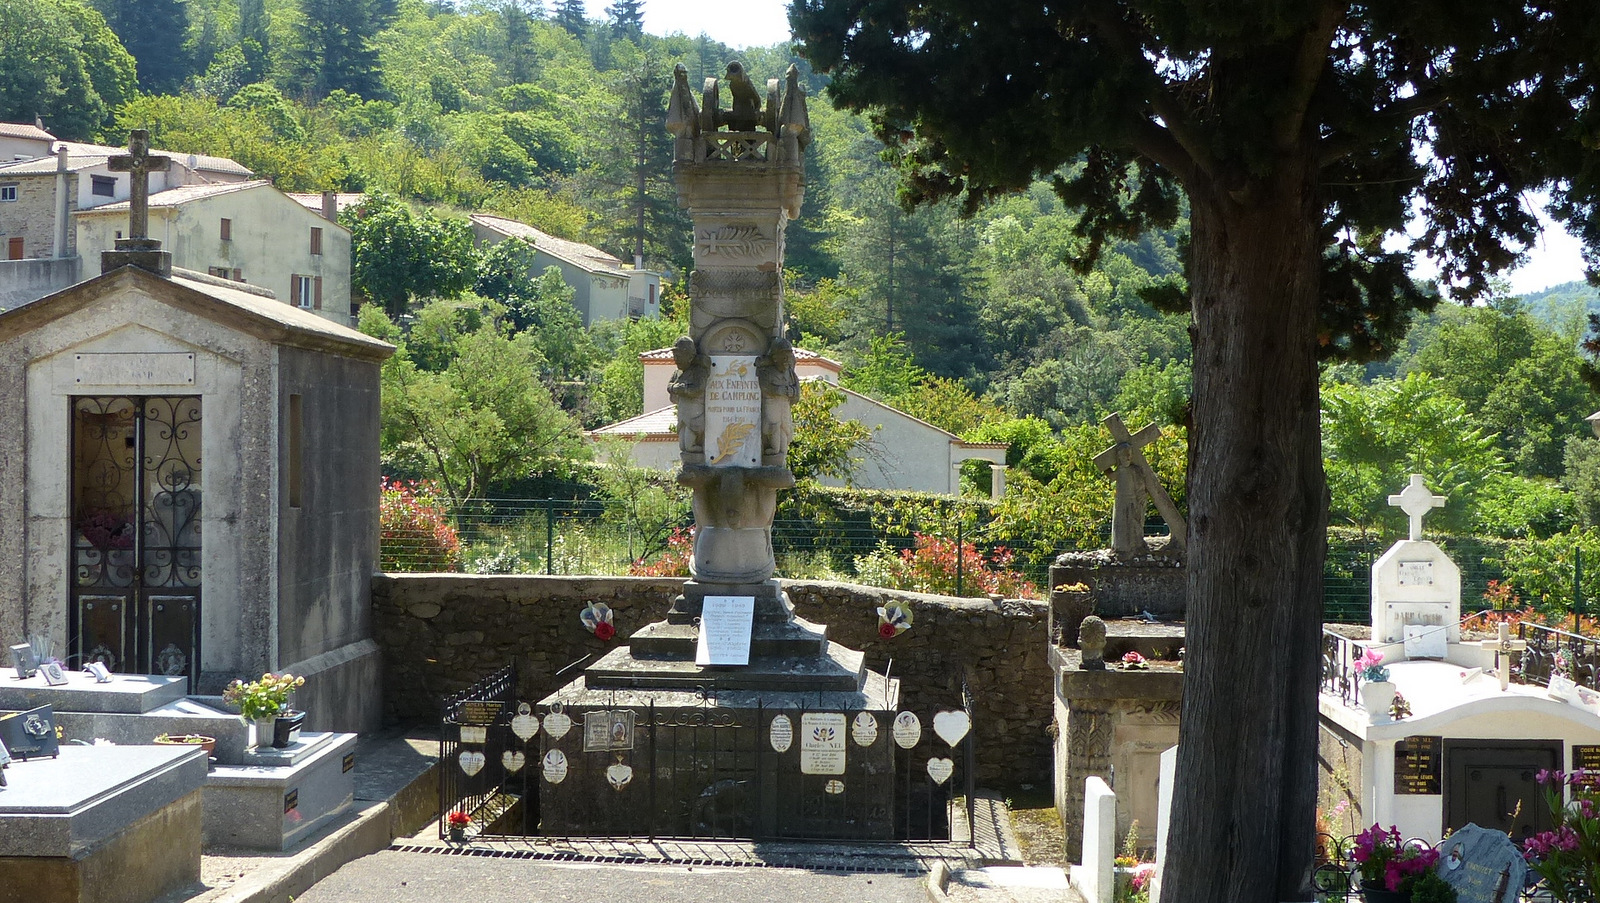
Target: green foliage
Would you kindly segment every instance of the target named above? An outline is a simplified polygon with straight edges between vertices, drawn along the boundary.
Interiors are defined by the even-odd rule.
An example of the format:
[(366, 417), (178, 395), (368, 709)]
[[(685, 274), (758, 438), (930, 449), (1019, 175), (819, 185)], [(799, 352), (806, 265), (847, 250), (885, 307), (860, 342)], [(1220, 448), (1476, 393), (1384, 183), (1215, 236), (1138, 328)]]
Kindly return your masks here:
[(472, 284), (475, 263), (471, 229), (465, 220), (437, 218), (430, 210), (415, 214), (406, 204), (383, 194), (372, 194), (344, 216), (351, 231), (352, 285), (357, 290), (381, 304), (392, 318), (403, 315), (412, 299), (455, 297)]
[(668, 549), (670, 540), (690, 519), (690, 493), (663, 472), (634, 465), (630, 442), (614, 437), (601, 440), (598, 449), (599, 466), (592, 471), (598, 484), (599, 496), (608, 501), (603, 520), (617, 526), (627, 534), (629, 560), (637, 563)]
[(797, 481), (837, 480), (848, 485), (852, 483), (856, 470), (865, 456), (873, 453), (871, 431), (859, 421), (838, 419), (833, 412), (846, 399), (843, 392), (821, 380), (809, 380), (802, 383), (799, 397), (792, 405), (794, 432), (788, 451), (788, 464)]
[(1403, 527), (1405, 515), (1387, 504), (1388, 495), (1396, 490), (1406, 474), (1422, 474), (1431, 490), (1448, 498), (1451, 503), (1435, 515), (1438, 529), (1469, 531), (1477, 515), (1478, 499), (1490, 479), (1508, 471), (1492, 438), (1467, 412), (1463, 403), (1436, 380), (1422, 373), (1413, 373), (1398, 381), (1381, 380), (1367, 387), (1333, 384), (1323, 388), (1323, 445), (1328, 484), (1332, 498), (1330, 519), (1368, 529), (1381, 525), (1393, 533)]
[(1494, 436), (1504, 457), (1526, 476), (1558, 477), (1561, 472), (1564, 447), (1568, 437), (1581, 436), (1587, 428), (1578, 415), (1594, 408), (1594, 400), (1581, 375), (1581, 361), (1576, 350), (1576, 333), (1562, 334), (1544, 326), (1515, 301), (1499, 300), (1486, 308), (1441, 310), (1437, 327), (1406, 365), (1409, 370), (1429, 373), (1448, 391), (1463, 401), (1467, 410)]
[(1562, 486), (1571, 494), (1578, 522), (1585, 527), (1600, 527), (1600, 439), (1572, 437), (1568, 439), (1564, 452), (1564, 468)]
[(136, 61), (139, 87), (149, 93), (175, 92), (192, 73), (190, 55), (177, 36), (185, 34), (189, 24), (188, 3), (184, 0), (95, 0), (95, 6), (126, 49)]
[(0, 121), (32, 123), (36, 116), (45, 118), (47, 127), (60, 138), (86, 140), (93, 138), (117, 106), (135, 93), (135, 63), (100, 14), (80, 0), (0, 0)]
[(301, 23), (293, 56), (295, 60), (294, 78), (297, 86), (313, 97), (320, 99), (336, 89), (364, 97), (375, 98), (384, 93), (378, 74), (378, 51), (373, 39), (396, 16), (398, 0), (298, 0)]
[(1575, 527), (1544, 539), (1508, 544), (1501, 559), (1490, 561), (1504, 568), (1507, 581), (1521, 599), (1547, 617), (1558, 617), (1571, 611), (1573, 600), (1573, 579), (1576, 550), (1581, 548), (1584, 561), (1582, 588), (1587, 610), (1593, 611), (1600, 596), (1600, 530)]
[(929, 372), (917, 365), (907, 348), (905, 336), (899, 332), (872, 337), (864, 354), (858, 358), (849, 361), (840, 383), (846, 387), (890, 404), (899, 398), (908, 395), (929, 376)]
[[(417, 326), (383, 367), (382, 448), (386, 470), (433, 478), (454, 508), (481, 497), (497, 483), (541, 473), (559, 472), (589, 454), (575, 424), (557, 405), (539, 378), (543, 360), (529, 335), (509, 337), (496, 330), (492, 320), (459, 305), (437, 300), (419, 312)], [(376, 313), (363, 313), (362, 324), (377, 333), (393, 336), (396, 330)], [(413, 353), (425, 359), (427, 370), (414, 359)]]

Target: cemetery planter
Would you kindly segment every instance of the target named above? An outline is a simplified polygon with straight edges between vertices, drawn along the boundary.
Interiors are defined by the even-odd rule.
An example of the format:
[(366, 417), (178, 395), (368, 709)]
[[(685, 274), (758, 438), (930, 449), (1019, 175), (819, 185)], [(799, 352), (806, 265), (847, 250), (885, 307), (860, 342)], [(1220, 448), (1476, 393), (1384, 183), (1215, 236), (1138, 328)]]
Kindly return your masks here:
[(1365, 903), (1409, 903), (1411, 897), (1410, 893), (1399, 891), (1391, 891), (1380, 885), (1370, 885), (1363, 883), (1361, 887), (1361, 895)]
[(1390, 707), (1394, 700), (1396, 693), (1395, 684), (1389, 681), (1366, 681), (1359, 686), (1363, 707), (1368, 711), (1370, 721), (1374, 723), (1386, 722), (1390, 720)]
[(214, 737), (192, 734), (181, 734), (177, 735), (164, 735), (156, 737), (154, 741), (154, 745), (179, 745), (184, 746), (197, 745), (204, 749), (208, 756), (214, 755), (217, 741)]
[(449, 838), (452, 842), (459, 843), (464, 843), (466, 840), (466, 832), (464, 827), (452, 826), (448, 828)]
[(298, 741), (305, 714), (301, 711), (290, 711), (276, 717), (274, 725), (272, 744), (273, 748), (285, 748)]

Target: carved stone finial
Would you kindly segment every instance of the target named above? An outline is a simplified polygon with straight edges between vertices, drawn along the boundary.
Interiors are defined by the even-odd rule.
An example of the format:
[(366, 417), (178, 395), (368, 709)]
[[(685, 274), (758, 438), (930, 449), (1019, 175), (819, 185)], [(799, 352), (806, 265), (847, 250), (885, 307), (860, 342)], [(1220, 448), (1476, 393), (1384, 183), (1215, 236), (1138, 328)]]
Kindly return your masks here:
[(786, 73), (786, 83), (783, 95), (782, 109), (778, 118), (780, 131), (785, 138), (795, 138), (801, 151), (810, 143), (811, 137), (809, 120), (804, 91), (799, 85), (797, 67), (791, 64)]
[(727, 65), (726, 78), (732, 101), (732, 108), (726, 115), (726, 123), (731, 131), (754, 131), (760, 122), (761, 100), (759, 92), (739, 61), (732, 61)]
[(1105, 670), (1104, 653), (1106, 645), (1107, 628), (1105, 622), (1096, 615), (1090, 615), (1083, 620), (1079, 628), (1078, 643), (1081, 654), (1080, 669), (1085, 670)]
[(670, 97), (667, 118), (667, 129), (676, 139), (691, 139), (700, 135), (700, 111), (688, 82), (687, 69), (680, 63), (674, 68), (674, 82)]

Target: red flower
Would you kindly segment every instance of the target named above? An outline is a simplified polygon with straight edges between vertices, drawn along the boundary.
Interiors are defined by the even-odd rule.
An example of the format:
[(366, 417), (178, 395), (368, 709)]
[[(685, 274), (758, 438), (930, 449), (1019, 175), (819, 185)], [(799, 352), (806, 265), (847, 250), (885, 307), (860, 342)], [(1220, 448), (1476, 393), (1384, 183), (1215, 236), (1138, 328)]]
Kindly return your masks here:
[(897, 635), (897, 631), (895, 625), (889, 622), (884, 622), (880, 624), (879, 633), (880, 637), (887, 639), (892, 638)]
[(452, 827), (465, 827), (471, 824), (471, 819), (469, 815), (464, 812), (454, 811), (449, 814), (448, 819), (448, 824)]
[(595, 623), (594, 634), (599, 640), (611, 640), (615, 635), (616, 631), (612, 623), (602, 622)]

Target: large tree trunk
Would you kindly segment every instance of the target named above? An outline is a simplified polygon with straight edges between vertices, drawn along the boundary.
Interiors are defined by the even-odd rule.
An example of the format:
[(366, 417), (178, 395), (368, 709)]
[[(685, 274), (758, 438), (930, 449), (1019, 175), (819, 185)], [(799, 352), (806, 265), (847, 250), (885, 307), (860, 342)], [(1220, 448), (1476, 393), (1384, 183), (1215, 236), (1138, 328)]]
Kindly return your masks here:
[(1195, 322), (1193, 426), (1190, 436), (1189, 589), (1184, 693), (1174, 799), (1161, 903), (1271, 903), (1306, 900), (1313, 845), (1322, 584), (1327, 503), (1321, 458), (1316, 350), (1321, 211), (1315, 194), (1315, 165), (1309, 158), (1285, 162), (1276, 182), (1257, 183), (1248, 193), (1232, 194), (1215, 185), (1190, 185), (1192, 240), (1190, 287)]

